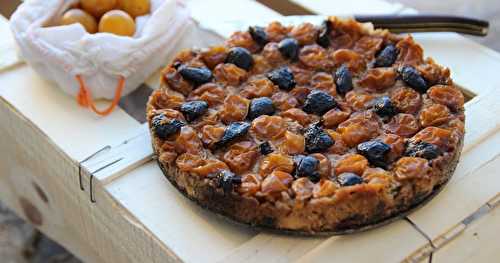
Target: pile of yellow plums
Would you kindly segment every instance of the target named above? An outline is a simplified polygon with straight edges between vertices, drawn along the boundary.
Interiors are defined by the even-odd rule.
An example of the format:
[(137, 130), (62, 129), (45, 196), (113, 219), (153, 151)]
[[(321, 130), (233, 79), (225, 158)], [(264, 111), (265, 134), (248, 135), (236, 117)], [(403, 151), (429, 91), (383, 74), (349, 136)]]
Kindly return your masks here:
[(135, 17), (145, 15), (150, 12), (150, 0), (80, 0), (80, 2), (76, 4), (70, 9), (64, 13), (61, 19), (60, 25), (67, 25), (76, 23), (80, 23), (88, 33), (106, 32), (122, 36), (133, 36), (136, 30), (136, 26), (134, 21)]

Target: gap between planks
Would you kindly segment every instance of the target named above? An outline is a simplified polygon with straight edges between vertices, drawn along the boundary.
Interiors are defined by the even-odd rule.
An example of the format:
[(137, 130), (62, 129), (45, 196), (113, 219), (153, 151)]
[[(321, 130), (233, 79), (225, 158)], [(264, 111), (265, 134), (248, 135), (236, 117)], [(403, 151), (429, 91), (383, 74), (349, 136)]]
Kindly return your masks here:
[[(434, 253), (441, 249), (461, 235), (471, 224), (490, 213), (495, 209), (499, 209), (500, 199), (500, 193), (499, 193), (478, 209), (472, 214), (463, 219), (463, 220), (433, 240), (428, 239), (430, 243), (418, 249), (404, 260), (403, 262), (420, 262), (427, 257), (431, 260)], [(412, 223), (412, 225), (417, 226)]]

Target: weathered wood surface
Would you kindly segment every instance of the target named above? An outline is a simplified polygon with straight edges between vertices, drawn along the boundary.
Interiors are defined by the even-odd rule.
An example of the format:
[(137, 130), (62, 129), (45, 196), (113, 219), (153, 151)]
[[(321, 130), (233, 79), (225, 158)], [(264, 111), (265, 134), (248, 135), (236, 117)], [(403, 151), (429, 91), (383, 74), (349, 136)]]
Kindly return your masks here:
[[(149, 161), (150, 148), (145, 127), (119, 109), (107, 118), (101, 119), (78, 107), (74, 101), (43, 80), (24, 64), (0, 73), (0, 146), (0, 197), (23, 217), (88, 262), (155, 262), (176, 261), (199, 262), (213, 261), (232, 262), (259, 262), (263, 261), (284, 262), (296, 260), (302, 262), (325, 261), (371, 261), (376, 258), (382, 258), (388, 262), (425, 260), (432, 254), (433, 261), (451, 261), (453, 257), (463, 260), (475, 256), (475, 250), (465, 250), (463, 257), (457, 256), (470, 239), (470, 229), (479, 229), (476, 236), (498, 228), (498, 221), (488, 219), (494, 215), (495, 197), (500, 191), (500, 177), (494, 175), (500, 167), (500, 127), (499, 106), (496, 100), (500, 94), (496, 71), (500, 66), (500, 55), (455, 34), (417, 34), (416, 39), (423, 44), (427, 53), (443, 64), (451, 67), (456, 82), (477, 95), (466, 104), (467, 132), (463, 157), (452, 181), (431, 203), (402, 220), (376, 230), (354, 235), (325, 238), (300, 238), (260, 233), (232, 225), (199, 208), (181, 195), (166, 181), (154, 161)], [(194, 17), (200, 19), (211, 13), (210, 25), (217, 25), (230, 14), (229, 19), (234, 20), (279, 18), (279, 14), (253, 1), (245, 0), (232, 1), (226, 9), (218, 8), (208, 1), (194, 0), (188, 2), (194, 10)], [(317, 12), (330, 12), (328, 1), (317, 1), (307, 9)], [(495, 242), (477, 242), (475, 247), (484, 246), (489, 256), (496, 255)], [(479, 219), (469, 222), (472, 215), (486, 205), (490, 208)], [(79, 181), (79, 163), (102, 149), (100, 153), (82, 164), (82, 185)], [(385, 12), (409, 12), (398, 5), (389, 5)], [(338, 9), (345, 11), (357, 6), (353, 2)], [(301, 6), (310, 2), (296, 0)]]

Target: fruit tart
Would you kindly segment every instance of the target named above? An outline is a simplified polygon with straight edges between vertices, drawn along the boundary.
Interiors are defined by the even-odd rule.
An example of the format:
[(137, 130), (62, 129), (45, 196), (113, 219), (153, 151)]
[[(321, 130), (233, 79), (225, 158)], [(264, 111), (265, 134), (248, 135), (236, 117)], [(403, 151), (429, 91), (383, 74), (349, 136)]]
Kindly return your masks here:
[(221, 45), (199, 50), (184, 50), (162, 72), (162, 86), (151, 95), (147, 107), (147, 115), (157, 160), (166, 177), (179, 191), (202, 206), (234, 221), (263, 229), (302, 234), (341, 234), (362, 230), (389, 222), (402, 216), (431, 198), (450, 178), (458, 162), (464, 136), (464, 95), (451, 81), (449, 69), (439, 65), (431, 58), (424, 58), (422, 47), (409, 36), (395, 35), (386, 30), (375, 30), (368, 24), (330, 17), (320, 25), (306, 23), (287, 27), (275, 21), (265, 27), (253, 26), (242, 32), (236, 32)]

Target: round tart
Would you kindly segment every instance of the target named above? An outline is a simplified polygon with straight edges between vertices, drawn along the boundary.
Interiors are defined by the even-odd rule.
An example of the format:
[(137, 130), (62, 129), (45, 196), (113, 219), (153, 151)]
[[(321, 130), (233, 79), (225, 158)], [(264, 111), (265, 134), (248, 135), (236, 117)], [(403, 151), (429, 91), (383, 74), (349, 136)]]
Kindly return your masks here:
[(164, 174), (178, 190), (205, 208), (238, 222), (261, 228), (304, 234), (332, 234), (347, 233), (380, 225), (407, 213), (433, 196), (450, 178), (457, 164), (464, 135), (464, 96), (451, 80), (449, 70), (435, 63), (433, 59), (423, 57), (423, 49), (409, 36), (397, 36), (385, 30), (375, 30), (369, 25), (330, 16), (321, 26), (307, 23), (288, 27), (274, 21), (266, 27), (251, 26), (246, 32), (236, 32), (222, 45), (200, 50), (184, 50), (163, 70), (161, 88), (153, 93), (148, 102), (147, 111), (154, 150)]

